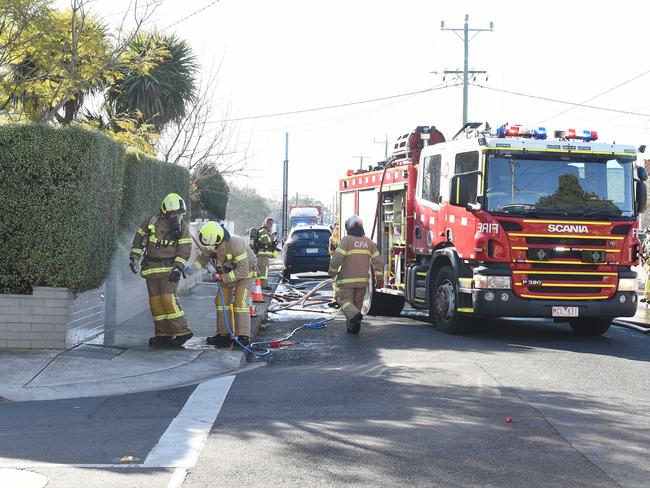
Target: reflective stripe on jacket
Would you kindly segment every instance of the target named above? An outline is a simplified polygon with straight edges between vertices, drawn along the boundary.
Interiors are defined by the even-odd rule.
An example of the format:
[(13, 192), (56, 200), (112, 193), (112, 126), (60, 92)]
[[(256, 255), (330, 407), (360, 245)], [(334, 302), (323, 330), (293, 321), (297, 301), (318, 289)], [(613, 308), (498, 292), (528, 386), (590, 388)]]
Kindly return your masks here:
[[(182, 223), (179, 238), (175, 241), (167, 238), (172, 225), (167, 216), (160, 214), (156, 220), (155, 215), (147, 218), (135, 232), (129, 259), (140, 259), (146, 250), (146, 259), (142, 266), (141, 277), (159, 277), (163, 274), (168, 274), (176, 264), (180, 268), (184, 268), (190, 256), (192, 248), (192, 240), (187, 222)], [(154, 219), (156, 223), (150, 224)]]
[(263, 226), (258, 229), (258, 250), (257, 254), (260, 256), (274, 257), (274, 251), (272, 248), (273, 238), (270, 232), (267, 227)]
[(214, 262), (216, 268), (220, 269), (227, 265), (233, 268), (233, 270), (222, 274), (222, 281), (227, 284), (252, 277), (256, 269), (257, 259), (250, 247), (243, 238), (236, 236), (231, 236), (230, 239), (224, 241), (213, 249), (207, 247), (203, 248), (202, 254), (196, 259), (196, 263), (203, 267), (211, 260)]
[(375, 243), (370, 239), (364, 236), (360, 237), (347, 235), (341, 240), (334, 253), (331, 259), (329, 271), (330, 275), (336, 276), (336, 284), (338, 288), (354, 288), (367, 286), (369, 278), (369, 269), (371, 260), (373, 263), (377, 280), (383, 279), (383, 273), (381, 263), (380, 254)]

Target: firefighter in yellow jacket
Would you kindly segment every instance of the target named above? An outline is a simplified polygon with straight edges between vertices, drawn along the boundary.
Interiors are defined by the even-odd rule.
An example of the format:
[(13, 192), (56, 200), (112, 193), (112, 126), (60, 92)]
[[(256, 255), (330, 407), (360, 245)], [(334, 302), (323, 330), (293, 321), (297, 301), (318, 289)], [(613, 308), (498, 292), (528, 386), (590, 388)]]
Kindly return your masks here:
[[(210, 221), (203, 226), (199, 232), (199, 241), (204, 247), (201, 254), (187, 270), (191, 274), (210, 264), (217, 270), (212, 277), (221, 284), (223, 297), (217, 292), (215, 299), (215, 303), (217, 311), (217, 334), (206, 339), (207, 344), (214, 345), (219, 348), (226, 348), (232, 345), (235, 336), (242, 345), (247, 346), (250, 342), (250, 311), (248, 299), (253, 280), (256, 275), (256, 256), (246, 241), (238, 236), (233, 236), (216, 221)], [(233, 332), (233, 337), (229, 334), (224, 318), (224, 312)]]
[(180, 347), (193, 336), (177, 297), (176, 293), (183, 270), (191, 254), (192, 242), (188, 225), (182, 220), (186, 210), (185, 201), (176, 193), (170, 193), (163, 199), (160, 212), (145, 220), (135, 233), (130, 254), (130, 266), (132, 271), (146, 279), (150, 307), (155, 327), (155, 335), (149, 339), (150, 346), (169, 347)]
[(340, 241), (339, 228), (338, 224), (336, 223), (330, 226), (330, 230), (331, 234), (329, 240), (329, 247), (328, 249), (330, 256), (334, 253)]
[(269, 264), (270, 258), (277, 256), (276, 245), (275, 239), (271, 232), (274, 221), (270, 216), (265, 221), (262, 227), (258, 228), (257, 261), (262, 289), (270, 289), (268, 284)]
[(330, 275), (335, 277), (338, 302), (347, 320), (347, 332), (354, 334), (359, 334), (362, 317), (361, 310), (365, 293), (369, 283), (369, 272), (371, 260), (374, 266), (377, 287), (383, 287), (383, 273), (381, 269), (380, 254), (374, 242), (364, 235), (363, 223), (359, 217), (354, 215), (345, 222), (346, 236), (342, 238), (331, 259), (329, 271)]

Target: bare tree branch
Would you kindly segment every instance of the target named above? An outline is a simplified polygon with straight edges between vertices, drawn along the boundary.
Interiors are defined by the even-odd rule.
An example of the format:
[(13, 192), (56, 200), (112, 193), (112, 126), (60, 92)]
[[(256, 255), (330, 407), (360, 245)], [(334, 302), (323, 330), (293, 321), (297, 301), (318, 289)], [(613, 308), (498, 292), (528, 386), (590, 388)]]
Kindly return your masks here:
[(244, 146), (240, 141), (238, 127), (232, 123), (222, 123), (215, 127), (210, 127), (214, 120), (228, 119), (230, 114), (230, 108), (226, 107), (217, 117), (216, 100), (219, 65), (216, 70), (212, 68), (206, 78), (201, 80), (197, 91), (197, 95), (188, 109), (186, 116), (178, 122), (170, 125), (163, 133), (158, 143), (158, 152), (161, 159), (168, 162), (184, 166), (190, 170), (206, 164), (214, 166), (223, 176), (246, 175), (248, 168), (248, 145)]

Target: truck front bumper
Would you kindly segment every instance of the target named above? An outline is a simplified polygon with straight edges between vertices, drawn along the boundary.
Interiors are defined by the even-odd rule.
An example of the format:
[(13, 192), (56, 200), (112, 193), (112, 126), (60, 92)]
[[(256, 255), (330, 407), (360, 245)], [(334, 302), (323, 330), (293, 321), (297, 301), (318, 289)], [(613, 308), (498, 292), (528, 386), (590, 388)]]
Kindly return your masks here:
[[(611, 299), (587, 301), (571, 300), (554, 300), (524, 299), (516, 296), (512, 290), (473, 290), (472, 293), (474, 314), (482, 316), (507, 317), (545, 317), (552, 318), (552, 306), (579, 307), (579, 317), (629, 317), (635, 315), (637, 306), (637, 297), (635, 292), (617, 292)], [(491, 300), (486, 300), (485, 294), (491, 291), (495, 297)], [(621, 296), (625, 297), (622, 303)]]

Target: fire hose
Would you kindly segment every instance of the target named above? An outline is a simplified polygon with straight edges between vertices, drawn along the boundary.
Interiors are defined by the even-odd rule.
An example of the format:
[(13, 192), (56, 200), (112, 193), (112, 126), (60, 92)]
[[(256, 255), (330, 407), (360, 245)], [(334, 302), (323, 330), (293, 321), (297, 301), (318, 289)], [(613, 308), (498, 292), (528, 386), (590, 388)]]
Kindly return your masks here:
[[(304, 329), (310, 329), (314, 330), (326, 328), (328, 323), (336, 318), (340, 310), (332, 313), (326, 312), (320, 313), (329, 313), (330, 317), (323, 317), (312, 320), (303, 325), (296, 328), (284, 338), (252, 342), (247, 346), (242, 344), (234, 333), (226, 312), (225, 300), (220, 282), (216, 282), (217, 288), (222, 304), (222, 311), (225, 325), (232, 340), (240, 346), (245, 351), (257, 357), (263, 357), (269, 355), (272, 349), (291, 339), (297, 331)], [(333, 281), (332, 279), (323, 281), (306, 293), (300, 292), (298, 298), (290, 302), (281, 304), (268, 311), (271, 312), (290, 309), (292, 307), (301, 306), (304, 311), (317, 312), (313, 310), (306, 309), (305, 302), (314, 294), (322, 288)]]
[[(235, 334), (226, 312), (225, 299), (222, 288), (221, 283), (217, 281), (216, 286), (221, 302), (224, 322), (231, 339), (247, 352), (257, 357), (263, 357), (269, 355), (273, 347), (279, 345), (292, 338), (295, 333), (302, 329), (310, 329), (314, 330), (326, 328), (328, 323), (336, 318), (339, 312), (330, 313), (330, 317), (324, 317), (316, 319), (296, 328), (288, 335), (280, 339), (250, 342), (247, 346), (242, 343)], [(313, 288), (309, 292), (305, 293), (290, 285), (285, 285), (293, 290), (297, 298), (289, 302), (283, 303), (269, 310), (271, 312), (286, 310), (298, 306), (305, 310), (308, 305), (306, 303), (315, 293), (325, 286), (335, 281), (331, 279), (321, 282)], [(203, 248), (192, 235), (192, 238), (199, 249)], [(322, 303), (327, 300), (322, 300), (317, 303)]]

